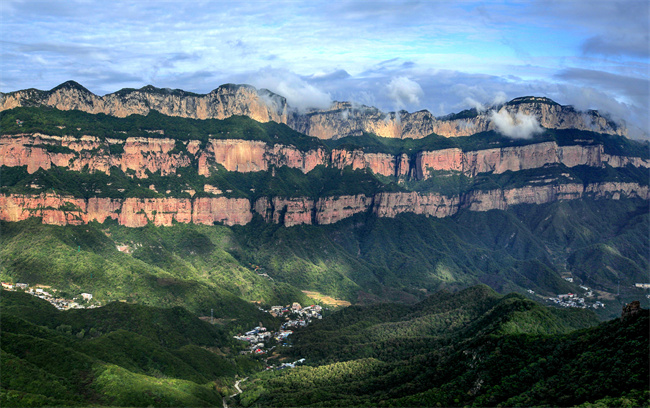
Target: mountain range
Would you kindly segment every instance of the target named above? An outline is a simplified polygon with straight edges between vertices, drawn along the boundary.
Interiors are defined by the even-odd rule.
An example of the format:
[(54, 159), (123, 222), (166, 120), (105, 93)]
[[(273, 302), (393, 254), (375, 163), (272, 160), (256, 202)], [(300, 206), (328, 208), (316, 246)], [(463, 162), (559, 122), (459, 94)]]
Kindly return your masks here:
[[(429, 112), (389, 112), (339, 101), (327, 109), (302, 111), (291, 108), (282, 96), (245, 85), (224, 85), (206, 95), (158, 88), (126, 89), (100, 97), (71, 80), (48, 91), (29, 89), (0, 95), (0, 279), (7, 288), (18, 282), (65, 299), (91, 295), (93, 308), (60, 311), (45, 300), (18, 291), (1, 291), (1, 406), (551, 406), (648, 406), (648, 310), (647, 284), (650, 267), (650, 144), (627, 138), (625, 128), (594, 111), (580, 112), (543, 97), (520, 97), (498, 106), (435, 117)], [(286, 345), (270, 342), (264, 355), (250, 354), (235, 336), (260, 325), (277, 330), (284, 321), (265, 311), (274, 305), (311, 304), (322, 301), (331, 307), (320, 319), (292, 334)], [(298, 360), (306, 365), (283, 370), (265, 369)]]
[[(534, 291), (549, 295), (578, 289), (579, 283), (602, 290), (609, 297), (622, 280), (627, 298), (619, 298), (617, 305), (642, 292), (633, 286), (646, 281), (648, 243), (646, 234), (650, 157), (648, 143), (625, 138), (625, 128), (593, 112), (580, 112), (542, 97), (522, 97), (484, 111), (470, 110), (436, 119), (427, 111), (389, 113), (348, 103), (334, 103), (330, 109), (303, 112), (290, 108), (283, 97), (244, 85), (223, 85), (207, 95), (148, 87), (139, 90), (125, 89), (99, 98), (71, 80), (49, 91), (25, 90), (2, 95), (0, 150), (2, 185), (0, 189), (0, 219), (12, 223), (38, 218), (42, 223), (64, 226), (100, 223), (136, 228), (183, 225), (230, 226), (236, 246), (220, 249), (234, 254), (244, 270), (251, 264), (262, 265), (272, 278), (301, 289), (363, 302), (384, 299), (415, 301), (427, 293), (446, 287), (453, 289), (482, 282), (501, 290)], [(15, 280), (27, 273), (34, 256), (3, 268), (4, 276)], [(22, 235), (7, 234), (7, 248), (18, 248)], [(394, 235), (397, 231), (411, 238), (413, 246), (403, 246)], [(146, 262), (159, 263), (137, 248), (133, 254)], [(270, 300), (275, 289), (266, 288), (260, 300)], [(206, 242), (216, 245), (202, 230), (192, 228)], [(178, 257), (171, 242), (160, 247)], [(285, 248), (273, 244), (280, 234), (284, 236)], [(23, 257), (6, 249), (6, 256), (17, 260)], [(170, 262), (156, 265), (169, 273)], [(318, 252), (321, 247), (330, 247), (328, 256)], [(314, 230), (293, 230), (299, 226), (313, 226)], [(292, 227), (285, 233), (273, 226)], [(292, 262), (282, 264), (279, 253)], [(344, 241), (340, 231), (351, 233)], [(77, 284), (64, 278), (65, 286)], [(563, 278), (576, 279), (571, 286)], [(488, 231), (474, 230), (480, 224)]]
[(103, 96), (97, 96), (76, 82), (68, 81), (48, 91), (30, 89), (1, 94), (1, 111), (23, 106), (48, 106), (63, 110), (78, 110), (95, 114), (101, 113), (118, 117), (125, 117), (133, 114), (146, 115), (153, 110), (166, 115), (197, 119), (224, 119), (236, 115), (245, 116), (262, 123), (272, 121), (284, 124), (301, 133), (322, 139), (334, 139), (371, 133), (381, 137), (418, 139), (434, 133), (446, 137), (466, 136), (498, 128), (493, 116), (500, 114), (503, 119), (515, 118), (519, 115), (534, 116), (541, 126), (547, 128), (588, 130), (606, 134), (627, 135), (626, 128), (600, 115), (597, 111), (579, 112), (569, 106), (563, 106), (545, 97), (520, 97), (500, 106), (493, 107), (485, 111), (479, 111), (475, 108), (442, 117), (436, 117), (426, 110), (410, 113), (405, 111), (393, 112), (382, 112), (376, 108), (347, 102), (334, 102), (327, 110), (312, 109), (302, 112), (289, 106), (285, 98), (265, 89), (258, 90), (251, 86), (230, 84), (223, 85), (207, 94), (197, 94), (177, 89), (161, 89), (149, 85), (139, 89), (125, 89)]

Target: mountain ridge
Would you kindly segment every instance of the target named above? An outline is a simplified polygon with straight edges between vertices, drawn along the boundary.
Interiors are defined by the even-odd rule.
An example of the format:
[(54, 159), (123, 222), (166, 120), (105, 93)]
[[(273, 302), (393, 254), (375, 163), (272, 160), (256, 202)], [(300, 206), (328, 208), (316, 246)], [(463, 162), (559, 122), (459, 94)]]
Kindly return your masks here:
[(177, 89), (163, 89), (148, 85), (139, 89), (126, 88), (103, 96), (97, 96), (75, 81), (68, 81), (48, 91), (29, 89), (0, 94), (0, 111), (22, 106), (49, 106), (64, 110), (76, 109), (91, 113), (102, 113), (119, 117), (125, 117), (132, 114), (147, 114), (151, 109), (167, 115), (201, 119), (222, 119), (235, 115), (247, 116), (259, 122), (273, 121), (286, 124), (296, 131), (322, 139), (336, 139), (370, 132), (382, 137), (419, 139), (432, 134), (448, 137), (466, 136), (500, 128), (496, 115), (512, 123), (503, 126), (519, 126), (521, 118), (532, 116), (541, 127), (552, 129), (566, 129), (571, 128), (621, 136), (627, 135), (627, 130), (623, 125), (615, 123), (595, 111), (579, 112), (569, 106), (563, 106), (543, 97), (519, 97), (503, 105), (472, 113), (470, 109), (461, 113), (437, 117), (425, 110), (413, 112), (383, 112), (376, 108), (345, 102), (333, 102), (329, 108), (320, 110), (312, 109), (304, 113), (290, 107), (285, 98), (265, 89), (257, 89), (249, 85), (224, 84), (207, 94), (197, 94)]

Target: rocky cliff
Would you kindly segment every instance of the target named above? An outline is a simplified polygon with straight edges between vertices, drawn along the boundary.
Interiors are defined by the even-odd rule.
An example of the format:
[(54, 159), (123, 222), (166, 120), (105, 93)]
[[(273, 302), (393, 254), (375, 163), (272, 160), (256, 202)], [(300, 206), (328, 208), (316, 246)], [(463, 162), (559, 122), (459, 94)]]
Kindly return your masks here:
[(154, 110), (169, 116), (176, 116), (199, 119), (222, 119), (236, 115), (247, 116), (259, 122), (274, 121), (280, 123), (287, 123), (288, 109), (285, 99), (266, 90), (258, 90), (251, 86), (226, 84), (205, 95), (196, 94), (179, 90), (160, 89), (152, 86), (146, 86), (140, 89), (124, 89), (102, 97), (94, 94), (74, 81), (68, 81), (48, 91), (30, 89), (0, 95), (1, 100), (0, 111), (20, 106), (35, 106), (42, 105), (49, 106), (62, 110), (79, 110), (93, 114), (102, 113), (118, 117), (125, 117), (132, 114), (145, 115)]
[(319, 165), (340, 169), (350, 166), (353, 170), (366, 169), (375, 174), (398, 179), (425, 180), (435, 176), (435, 171), (455, 171), (470, 177), (483, 173), (500, 173), (538, 168), (551, 164), (562, 164), (568, 167), (583, 165), (600, 168), (606, 165), (616, 168), (628, 166), (650, 168), (650, 160), (638, 157), (607, 154), (601, 144), (560, 146), (555, 142), (545, 142), (521, 146), (496, 148), (464, 152), (457, 148), (418, 152), (410, 156), (406, 154), (370, 153), (359, 150), (335, 149), (329, 150), (321, 148), (304, 151), (295, 147), (278, 144), (272, 145), (259, 141), (228, 139), (211, 139), (205, 145), (198, 141), (178, 141), (166, 138), (149, 138), (103, 139), (87, 135), (80, 138), (51, 136), (36, 133), (0, 136), (0, 165), (12, 167), (25, 166), (30, 174), (40, 169), (49, 169), (53, 166), (61, 166), (76, 171), (86, 169), (91, 172), (101, 171), (108, 174), (114, 166), (125, 172), (132, 171), (137, 178), (146, 178), (149, 173), (158, 173), (164, 176), (176, 174), (178, 169), (195, 165), (200, 175), (208, 176), (222, 166), (228, 171), (239, 172), (267, 171), (272, 167), (288, 166), (308, 173)]
[(285, 124), (302, 133), (323, 139), (334, 139), (366, 132), (389, 138), (422, 138), (433, 133), (447, 137), (466, 136), (499, 128), (493, 119), (493, 114), (508, 115), (513, 118), (522, 115), (533, 117), (544, 128), (588, 130), (607, 134), (626, 135), (627, 130), (595, 112), (578, 112), (568, 106), (562, 106), (546, 98), (527, 97), (515, 99), (502, 106), (491, 108), (484, 112), (468, 111), (437, 118), (426, 110), (410, 113), (405, 111), (385, 113), (373, 107), (361, 106), (346, 102), (334, 102), (330, 108), (301, 113), (288, 106), (284, 98), (267, 90), (259, 90), (247, 85), (223, 85), (207, 94), (195, 94), (179, 90), (159, 89), (152, 86), (146, 86), (140, 89), (124, 89), (102, 97), (94, 94), (75, 82), (69, 81), (48, 91), (29, 89), (0, 95), (0, 111), (16, 107), (44, 105), (63, 110), (75, 109), (91, 113), (101, 113), (121, 117), (136, 114), (146, 115), (151, 109), (167, 115), (199, 119), (222, 119), (235, 115), (247, 116), (259, 122), (273, 121)]
[(94, 197), (87, 199), (51, 194), (28, 195), (0, 194), (0, 219), (7, 221), (18, 221), (33, 217), (42, 217), (42, 223), (59, 225), (82, 224), (95, 220), (101, 222), (111, 217), (127, 227), (141, 227), (151, 222), (157, 225), (168, 226), (175, 222), (181, 223), (243, 225), (251, 221), (256, 212), (268, 222), (280, 223), (289, 226), (305, 224), (331, 224), (358, 213), (369, 212), (380, 217), (392, 217), (407, 212), (436, 217), (452, 216), (462, 209), (473, 211), (505, 210), (511, 206), (521, 204), (541, 204), (561, 200), (571, 200), (583, 198), (604, 199), (638, 198), (646, 200), (650, 199), (649, 187), (633, 183), (606, 182), (589, 184), (551, 184), (518, 188), (475, 191), (457, 195), (445, 195), (433, 193), (401, 192), (385, 192), (370, 196), (363, 195), (330, 197), (323, 197), (316, 200), (302, 197), (292, 198), (264, 197), (252, 202), (248, 199), (219, 197), (186, 199), (180, 198), (167, 198), (147, 199), (133, 198), (119, 199)]

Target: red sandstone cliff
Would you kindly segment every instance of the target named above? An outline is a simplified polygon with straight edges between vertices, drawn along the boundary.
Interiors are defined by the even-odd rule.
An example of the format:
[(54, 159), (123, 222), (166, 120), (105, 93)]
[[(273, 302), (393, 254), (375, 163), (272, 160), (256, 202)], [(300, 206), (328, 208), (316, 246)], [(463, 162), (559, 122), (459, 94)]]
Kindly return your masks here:
[(122, 225), (130, 227), (140, 227), (150, 223), (168, 226), (175, 222), (182, 223), (244, 225), (251, 221), (254, 213), (258, 213), (269, 222), (282, 223), (287, 226), (306, 224), (331, 224), (361, 212), (371, 212), (380, 217), (392, 217), (407, 212), (436, 217), (444, 217), (453, 215), (463, 208), (472, 211), (504, 210), (517, 204), (542, 204), (560, 200), (571, 200), (583, 198), (604, 199), (638, 198), (650, 200), (649, 188), (635, 183), (605, 182), (590, 184), (551, 184), (508, 189), (482, 190), (451, 196), (434, 193), (403, 192), (379, 193), (374, 196), (357, 195), (353, 196), (323, 197), (315, 201), (307, 198), (260, 198), (252, 204), (248, 199), (219, 197), (186, 199), (176, 198), (143, 199), (137, 198), (118, 199), (106, 198), (95, 198), (85, 199), (51, 194), (29, 195), (0, 195), (0, 219), (8, 221), (18, 221), (33, 217), (42, 217), (43, 223), (60, 225), (81, 224), (95, 220), (102, 222), (108, 218), (116, 219)]
[[(80, 138), (50, 136), (39, 134), (0, 135), (0, 164), (11, 167), (26, 166), (29, 173), (55, 166), (63, 166), (76, 171), (86, 168), (90, 171), (110, 172), (110, 167), (119, 167), (122, 171), (133, 170), (137, 178), (147, 178), (147, 172), (174, 175), (179, 168), (191, 166), (193, 159), (197, 159), (199, 175), (209, 176), (217, 164), (229, 171), (246, 172), (265, 171), (272, 167), (286, 166), (298, 169), (306, 173), (321, 165), (342, 169), (348, 166), (355, 170), (366, 169), (383, 176), (401, 178), (409, 177), (415, 180), (425, 180), (435, 175), (434, 171), (456, 171), (472, 177), (480, 173), (499, 173), (537, 168), (556, 163), (572, 167), (577, 165), (623, 167), (629, 165), (637, 167), (650, 168), (650, 161), (639, 157), (631, 157), (606, 154), (602, 145), (588, 145), (558, 146), (554, 141), (515, 147), (497, 148), (465, 152), (457, 148), (418, 152), (412, 161), (407, 154), (368, 153), (358, 150), (333, 149), (330, 153), (323, 148), (306, 151), (302, 151), (292, 146), (275, 145), (271, 146), (261, 141), (226, 139), (211, 139), (205, 149), (200, 149), (200, 141), (184, 141), (185, 151), (171, 153), (177, 142), (166, 138), (129, 138), (125, 140), (109, 139), (102, 141), (97, 137), (87, 136)], [(110, 144), (120, 145), (124, 153), (110, 154)], [(53, 147), (63, 148), (68, 152), (61, 153)]]

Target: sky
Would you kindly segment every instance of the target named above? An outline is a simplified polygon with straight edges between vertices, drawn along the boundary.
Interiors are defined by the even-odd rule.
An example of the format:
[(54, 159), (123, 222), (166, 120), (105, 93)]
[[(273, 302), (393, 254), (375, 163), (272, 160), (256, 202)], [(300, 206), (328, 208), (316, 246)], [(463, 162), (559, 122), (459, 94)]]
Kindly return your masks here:
[(225, 83), (246, 83), (284, 95), (292, 107), (302, 109), (327, 107), (334, 100), (375, 106), (385, 111), (426, 109), (439, 116), (474, 107), (483, 107), (521, 96), (544, 96), (582, 110), (595, 109), (627, 124), (632, 136), (647, 138), (650, 130), (650, 6), (649, 0), (429, 1), (210, 1), (0, 0), (0, 92), (32, 88), (48, 90), (67, 80), (75, 80), (99, 96), (127, 87), (138, 88), (149, 84), (162, 88), (176, 88), (205, 94)]

